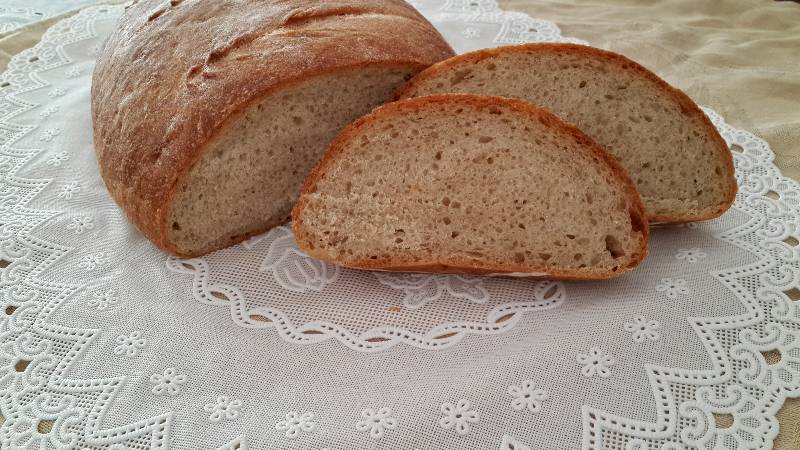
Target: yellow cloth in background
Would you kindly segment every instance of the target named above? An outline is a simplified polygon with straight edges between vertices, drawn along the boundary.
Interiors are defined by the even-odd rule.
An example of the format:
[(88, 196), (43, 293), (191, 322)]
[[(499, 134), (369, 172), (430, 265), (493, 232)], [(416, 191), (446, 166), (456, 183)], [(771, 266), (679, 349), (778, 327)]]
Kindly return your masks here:
[(54, 17), (44, 21), (34, 23), (13, 31), (6, 33), (0, 33), (0, 73), (5, 70), (12, 56), (28, 48), (32, 47), (39, 42), (42, 34), (57, 21), (72, 14), (66, 14)]
[(656, 2), (637, 0), (498, 0), (504, 10), (523, 11), (533, 17), (549, 20), (559, 25), (564, 36), (581, 38), (596, 46), (624, 54), (652, 70), (673, 85), (683, 90), (699, 104), (716, 110), (734, 127), (750, 131), (765, 139), (777, 155), (776, 164), (785, 176), (800, 180), (800, 4), (788, 1), (758, 0), (675, 0)]
[[(735, 127), (753, 132), (766, 140), (777, 155), (776, 164), (786, 176), (800, 179), (800, 4), (788, 1), (754, 0), (673, 0), (661, 2), (648, 2), (637, 0), (498, 0), (502, 9), (522, 11), (532, 16), (553, 21), (561, 27), (563, 35), (585, 39), (593, 45), (621, 53), (641, 63), (686, 92), (700, 104), (714, 109)], [(71, 14), (67, 13), (0, 36), (0, 71), (4, 70), (11, 56), (36, 44), (44, 31), (57, 21)], [(775, 443), (776, 450), (800, 450), (800, 399), (789, 400), (778, 415), (782, 431)], [(103, 3), (122, 3), (118, 0)]]

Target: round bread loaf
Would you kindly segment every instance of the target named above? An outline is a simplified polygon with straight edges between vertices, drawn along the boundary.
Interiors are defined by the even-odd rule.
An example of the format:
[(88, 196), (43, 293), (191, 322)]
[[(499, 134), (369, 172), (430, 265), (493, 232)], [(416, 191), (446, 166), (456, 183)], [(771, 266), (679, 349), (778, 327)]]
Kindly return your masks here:
[(286, 221), (305, 177), (335, 136), (346, 125), (392, 97), (398, 86), (429, 65), (454, 55), (442, 36), (416, 11), (402, 0), (169, 0), (136, 2), (126, 12), (98, 58), (93, 78), (92, 107), (95, 146), (101, 174), (111, 194), (133, 224), (158, 247), (177, 256), (198, 256), (239, 242)]

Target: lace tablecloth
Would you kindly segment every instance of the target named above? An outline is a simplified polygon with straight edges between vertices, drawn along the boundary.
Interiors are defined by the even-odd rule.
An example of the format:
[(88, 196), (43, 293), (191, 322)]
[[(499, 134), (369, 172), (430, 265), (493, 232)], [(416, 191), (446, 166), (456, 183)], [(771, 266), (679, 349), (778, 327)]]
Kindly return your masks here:
[[(706, 110), (734, 152), (740, 190), (735, 207), (721, 219), (702, 224), (654, 228), (650, 256), (639, 270), (611, 282), (573, 283), (436, 275), (371, 273), (337, 268), (308, 258), (296, 249), (287, 226), (207, 257), (188, 260), (169, 259), (141, 237), (110, 199), (98, 176), (92, 148), (89, 95), (92, 68), (101, 43), (121, 13), (121, 7), (93, 7), (52, 27), (39, 45), (16, 56), (0, 80), (0, 310), (0, 440), (5, 448), (147, 449), (151, 448), (504, 449), (596, 448), (633, 450), (770, 448), (779, 428), (774, 415), (786, 398), (800, 396), (800, 191), (796, 183), (779, 175), (767, 144), (748, 132), (732, 128), (711, 110)], [(519, 42), (564, 40), (555, 24), (500, 10), (488, 0), (429, 0), (412, 2), (439, 28), (458, 51)]]
[(0, 4), (0, 34), (12, 31), (28, 24), (40, 21), (74, 9), (98, 3), (98, 0), (3, 0)]

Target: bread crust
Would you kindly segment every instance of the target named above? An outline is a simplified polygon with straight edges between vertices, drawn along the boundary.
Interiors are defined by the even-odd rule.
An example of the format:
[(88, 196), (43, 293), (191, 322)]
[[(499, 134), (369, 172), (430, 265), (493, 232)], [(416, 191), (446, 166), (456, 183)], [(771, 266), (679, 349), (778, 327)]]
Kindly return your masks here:
[(701, 214), (684, 213), (658, 214), (648, 217), (651, 223), (682, 223), (714, 219), (725, 213), (733, 205), (738, 188), (734, 171), (733, 157), (726, 143), (712, 123), (695, 102), (681, 90), (674, 87), (640, 64), (620, 54), (589, 46), (567, 43), (532, 43), (505, 46), (466, 53), (435, 64), (423, 71), (398, 90), (395, 98), (399, 100), (413, 96), (419, 85), (429, 79), (440, 75), (462, 65), (473, 64), (492, 57), (515, 53), (534, 54), (550, 53), (552, 54), (565, 53), (582, 55), (602, 60), (615, 65), (618, 69), (632, 71), (653, 83), (657, 88), (677, 101), (683, 112), (700, 121), (714, 145), (719, 159), (725, 169), (724, 177), (727, 185), (727, 195), (723, 203), (717, 209)]
[(347, 265), (354, 268), (391, 271), (405, 271), (482, 274), (517, 274), (526, 273), (536, 278), (575, 280), (607, 279), (619, 276), (631, 270), (640, 264), (648, 254), (649, 225), (641, 199), (632, 181), (616, 159), (577, 128), (563, 121), (547, 111), (523, 100), (470, 94), (440, 94), (402, 100), (376, 108), (373, 112), (350, 125), (334, 140), (328, 150), (307, 177), (299, 199), (292, 212), (293, 231), (298, 246), (310, 256), (336, 264), (341, 264), (311, 246), (311, 240), (302, 219), (303, 211), (308, 204), (308, 194), (316, 192), (318, 182), (330, 166), (345, 149), (347, 144), (374, 123), (384, 118), (403, 114), (407, 111), (413, 111), (444, 104), (473, 106), (479, 108), (503, 107), (541, 122), (545, 125), (570, 135), (600, 163), (605, 164), (623, 187), (632, 221), (635, 227), (639, 227), (642, 234), (640, 245), (630, 264), (615, 271), (593, 271), (524, 265), (500, 266), (473, 260), (452, 258), (411, 263), (396, 259), (380, 260), (363, 260)]
[(213, 141), (227, 130), (249, 107), (284, 89), (313, 78), (365, 67), (405, 68), (414, 73), (453, 55), (453, 51), (436, 30), (417, 11), (401, 0), (335, 0), (323, 2), (308, 0), (218, 0), (202, 2), (151, 0), (134, 4), (121, 18), (117, 30), (109, 37), (94, 69), (92, 89), (92, 113), (95, 148), (101, 175), (113, 199), (122, 207), (130, 221), (158, 247), (177, 256), (196, 256), (182, 253), (168, 239), (168, 219), (176, 190)]

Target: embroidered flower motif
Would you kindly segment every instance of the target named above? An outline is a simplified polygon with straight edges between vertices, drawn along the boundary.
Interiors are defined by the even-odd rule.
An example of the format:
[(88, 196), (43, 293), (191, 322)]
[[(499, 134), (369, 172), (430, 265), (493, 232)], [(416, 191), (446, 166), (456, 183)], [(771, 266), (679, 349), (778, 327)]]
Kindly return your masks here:
[(535, 413), (541, 410), (541, 402), (548, 398), (548, 394), (545, 390), (538, 388), (532, 380), (524, 380), (521, 386), (513, 385), (508, 386), (508, 393), (514, 398), (511, 403), (511, 406), (514, 410), (521, 411), (526, 408), (531, 412)]
[(57, 194), (58, 198), (67, 200), (71, 200), (76, 193), (80, 191), (81, 187), (75, 182), (70, 182), (70, 183), (63, 185)]
[(315, 422), (313, 422), (314, 416), (314, 412), (306, 412), (302, 414), (292, 410), (285, 415), (285, 419), (276, 423), (275, 428), (280, 431), (285, 431), (285, 436), (290, 439), (295, 439), (302, 432), (313, 432), (316, 428)]
[[(279, 236), (270, 243), (269, 250), (259, 269), (263, 271), (270, 271), (278, 283), (283, 287), (294, 292), (321, 291), (326, 287), (337, 280), (340, 274), (339, 267), (309, 257), (299, 250), (296, 246), (293, 235), (287, 227), (278, 227), (269, 234)], [(259, 237), (245, 243), (245, 248), (250, 249), (263, 238)]]
[(44, 131), (39, 137), (39, 140), (45, 142), (50, 142), (57, 136), (61, 134), (61, 129), (57, 127), (53, 127)]
[(432, 301), (439, 300), (446, 292), (454, 297), (468, 300), (478, 304), (486, 303), (489, 299), (489, 294), (484, 285), (484, 280), (477, 277), (465, 277), (453, 275), (437, 275), (417, 273), (387, 273), (375, 272), (373, 274), (381, 284), (398, 290), (402, 290), (405, 294), (403, 301), (404, 306), (410, 309), (417, 309)]
[(474, 39), (479, 38), (481, 34), (479, 29), (473, 27), (469, 27), (464, 29), (461, 33), (465, 38), (470, 39)]
[(79, 67), (75, 66), (68, 68), (64, 73), (65, 77), (68, 78), (75, 78), (81, 75), (82, 71)]
[(734, 359), (748, 361), (747, 366), (740, 371), (740, 378), (744, 384), (758, 387), (762, 389), (769, 387), (782, 390), (790, 394), (800, 392), (800, 340), (789, 330), (784, 326), (777, 324), (768, 324), (765, 328), (763, 337), (750, 330), (743, 330), (739, 336), (741, 343), (734, 345), (731, 349), (731, 354)]
[(50, 91), (46, 94), (51, 98), (54, 98), (59, 97), (65, 94), (66, 92), (64, 89), (60, 88), (55, 88)]
[(159, 374), (153, 374), (150, 378), (150, 382), (155, 385), (152, 389), (153, 394), (158, 395), (165, 395), (174, 396), (180, 393), (181, 387), (186, 381), (187, 379), (186, 375), (178, 374), (176, 368), (168, 368), (164, 370), (163, 375)]
[(656, 330), (660, 328), (659, 322), (652, 320), (647, 320), (640, 316), (634, 317), (633, 322), (628, 322), (624, 324), (624, 329), (627, 331), (632, 333), (632, 337), (635, 342), (641, 343), (648, 339), (652, 341), (657, 341), (661, 335)]
[(603, 378), (608, 378), (610, 375), (610, 367), (615, 364), (615, 359), (609, 354), (597, 347), (592, 347), (588, 353), (579, 353), (577, 356), (577, 362), (583, 365), (581, 372), (587, 378), (593, 377), (595, 374)]
[(52, 155), (48, 160), (47, 158), (46, 164), (51, 165), (55, 167), (59, 167), (65, 161), (69, 160), (70, 156), (66, 151), (62, 151)]
[(82, 268), (88, 271), (91, 271), (100, 266), (104, 265), (106, 262), (105, 256), (103, 252), (93, 254), (85, 255), (82, 259), (78, 264), (78, 267)]
[(467, 435), (471, 430), (471, 424), (477, 424), (480, 418), (477, 411), (472, 410), (471, 402), (465, 399), (460, 399), (456, 405), (449, 403), (443, 403), (441, 406), (441, 412), (445, 415), (439, 421), (440, 426), (445, 429), (454, 429), (459, 435)]
[(690, 249), (679, 249), (678, 253), (676, 253), (675, 258), (679, 260), (685, 260), (690, 263), (694, 263), (701, 259), (706, 258), (707, 254), (698, 248), (692, 248)]
[(39, 113), (40, 117), (46, 118), (52, 115), (60, 110), (60, 106), (58, 105), (50, 105)]
[[(730, 448), (753, 450), (765, 448), (767, 442), (771, 442), (778, 435), (778, 425), (774, 415), (761, 413), (762, 405), (739, 385), (727, 385), (725, 393), (718, 394), (711, 386), (704, 386), (697, 389), (694, 400), (688, 401), (680, 405), (679, 412), (682, 417), (692, 420), (694, 422), (681, 430), (681, 441), (694, 448), (732, 449)], [(733, 423), (726, 427), (718, 427), (714, 415), (730, 415), (733, 419)]]
[(77, 234), (82, 234), (84, 231), (94, 229), (93, 217), (84, 216), (86, 217), (73, 217), (71, 221), (67, 226), (67, 229), (72, 230)]
[[(78, 441), (79, 437), (76, 431), (84, 416), (84, 410), (78, 407), (76, 398), (70, 395), (66, 395), (57, 399), (53, 394), (40, 394), (25, 406), (7, 416), (2, 429), (2, 440), (9, 448), (20, 449), (59, 449), (74, 448)], [(44, 422), (50, 425), (46, 431), (39, 426)]]
[(145, 347), (147, 343), (146, 339), (141, 338), (141, 333), (138, 331), (133, 331), (128, 336), (122, 335), (118, 336), (115, 341), (118, 345), (113, 350), (114, 353), (118, 355), (124, 355), (130, 358), (135, 357), (141, 349)]
[(92, 292), (92, 298), (89, 299), (88, 306), (95, 307), (99, 310), (104, 310), (111, 306), (116, 305), (119, 300), (117, 293), (113, 290), (108, 290), (104, 291), (100, 290), (95, 290), (97, 291)]
[(365, 409), (361, 414), (364, 419), (356, 423), (356, 430), (364, 432), (369, 432), (370, 436), (375, 439), (379, 439), (383, 437), (386, 430), (393, 430), (397, 428), (398, 422), (396, 418), (392, 417), (392, 412), (390, 408), (383, 407), (376, 411), (371, 408)]
[(242, 404), (241, 400), (236, 399), (232, 400), (227, 396), (218, 396), (215, 403), (211, 403), (204, 405), (204, 411), (211, 413), (209, 416), (209, 421), (214, 422), (220, 422), (223, 418), (227, 420), (234, 420), (239, 417)]
[(686, 285), (688, 283), (683, 279), (679, 279), (663, 278), (656, 287), (656, 292), (663, 292), (669, 299), (674, 300), (680, 295), (688, 295), (690, 292)]

